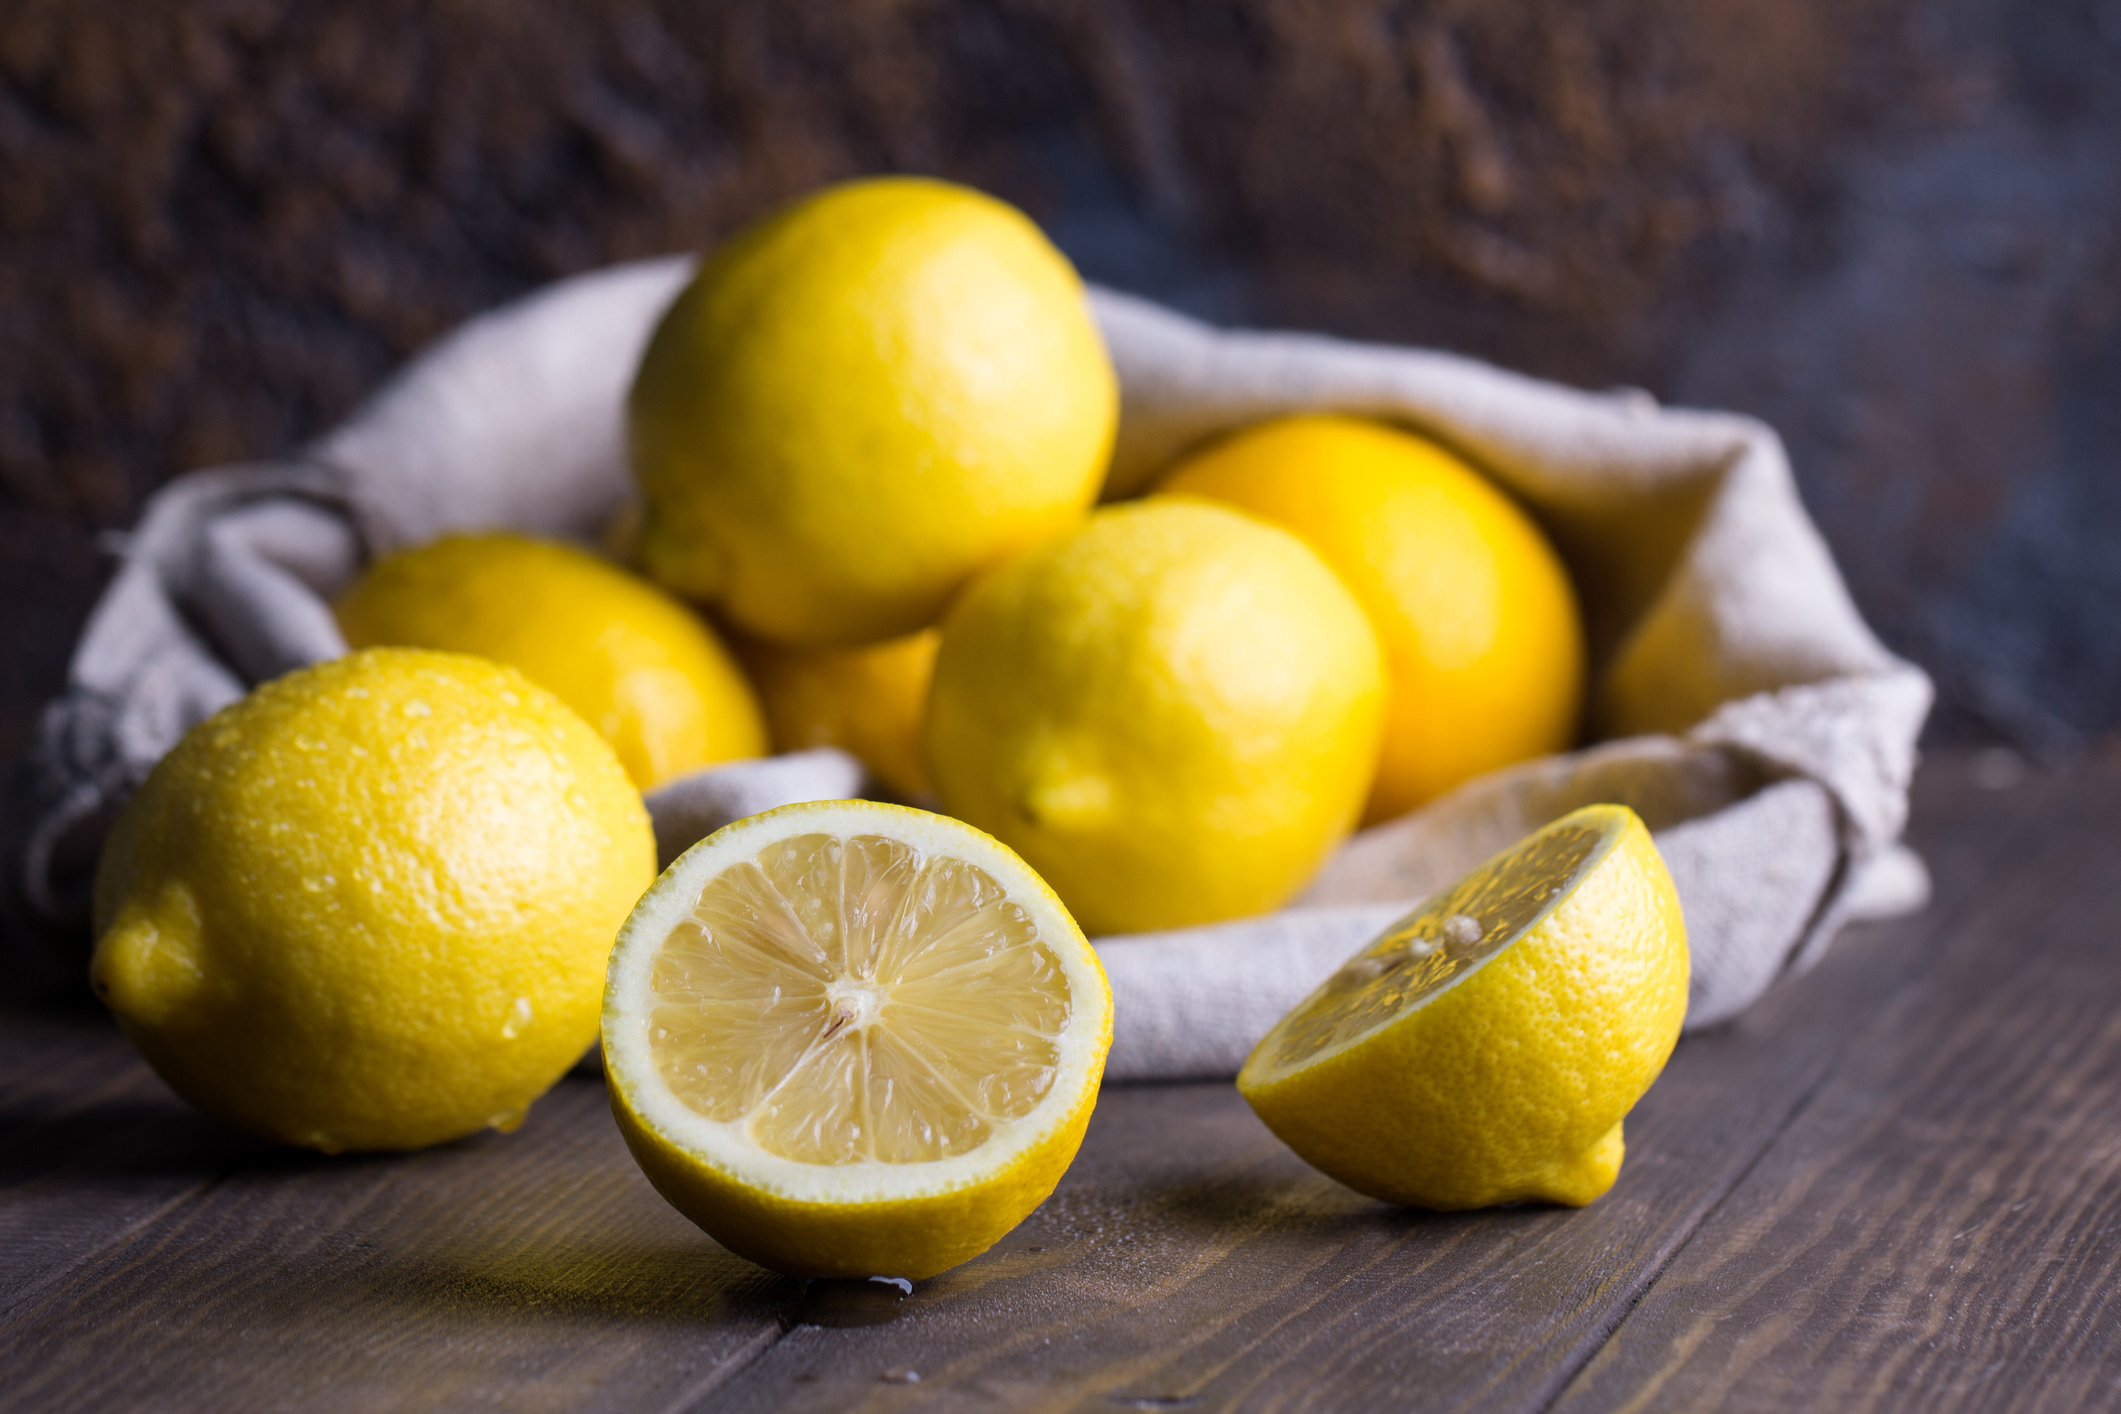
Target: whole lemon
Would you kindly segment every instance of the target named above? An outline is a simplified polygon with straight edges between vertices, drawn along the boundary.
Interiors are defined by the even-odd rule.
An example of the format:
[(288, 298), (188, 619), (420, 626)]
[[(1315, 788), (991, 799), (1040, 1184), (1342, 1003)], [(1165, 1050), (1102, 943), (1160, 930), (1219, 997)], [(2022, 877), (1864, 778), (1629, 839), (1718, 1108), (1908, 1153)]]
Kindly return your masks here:
[(158, 765), (124, 809), (105, 847), (96, 883), (92, 984), (153, 1068), (180, 1094), (206, 1112), (273, 1140), (324, 1150), (417, 1148), (490, 1127), (508, 1130), (596, 1037), (605, 960), (619, 925), (655, 874), (655, 845), (643, 804), (608, 745), (557, 699), (513, 670), (477, 657), (403, 649), (373, 649), (283, 676), (196, 726)]
[(888, 788), (907, 800), (925, 797), (930, 790), (922, 749), (922, 728), (940, 634), (932, 628), (905, 637), (855, 649), (794, 649), (753, 642), (742, 650), (765, 712), (771, 739), (777, 750), (794, 751), (826, 746), (839, 747), (855, 756)]
[(640, 558), (652, 576), (756, 636), (792, 644), (850, 646), (907, 634), (932, 623), (974, 573), (1079, 519), (1099, 491), (1117, 419), (1117, 382), (1073, 268), (1017, 210), (971, 190), (922, 178), (882, 178), (836, 185), (799, 202), (715, 250), (654, 331), (630, 394), (628, 427), (633, 470), (645, 499)]
[(1161, 489), (1215, 498), (1273, 521), (1302, 537), (1342, 575), (1370, 615), (1387, 659), (1390, 686), (1383, 749), (1365, 822), (1391, 818), (1489, 770), (1570, 747), (1577, 731), (1585, 673), (1585, 650), (1577, 598), (1567, 572), (1542, 531), (1515, 503), (1461, 459), (1429, 440), (1374, 422), (1345, 416), (1302, 415), (1261, 424), (1206, 449), (1167, 474)]
[(1049, 882), (1093, 934), (1182, 926), (1270, 910), (1295, 892), (1354, 823), (1374, 771), (1383, 701), (1382, 663), (1374, 634), (1355, 599), (1319, 557), (1292, 534), (1227, 508), (1188, 498), (1163, 498), (1103, 508), (1072, 534), (1027, 552), (976, 584), (945, 620), (925, 731), (932, 779), (947, 811), (1003, 839)]
[(339, 623), (351, 646), (409, 646), (478, 654), (513, 666), (575, 710), (612, 745), (637, 788), (646, 791), (678, 775), (723, 761), (765, 754), (766, 736), (758, 704), (743, 673), (711, 629), (691, 610), (636, 576), (573, 547), (505, 533), (455, 535), (379, 559), (334, 604)]
[(1575, 811), (1505, 850), (1429, 900), (1358, 953), (1260, 1040), (1236, 1079), (1240, 1091), (1268, 1126), (1311, 1164), (1370, 1196), (1434, 1209), (1459, 1209), (1530, 1200), (1582, 1206), (1611, 1188), (1624, 1158), (1623, 1118), (1659, 1075), (1676, 1042), (1687, 1006), (1689, 958), (1681, 905), (1667, 869), (1642, 821), (1626, 806), (1595, 805)]

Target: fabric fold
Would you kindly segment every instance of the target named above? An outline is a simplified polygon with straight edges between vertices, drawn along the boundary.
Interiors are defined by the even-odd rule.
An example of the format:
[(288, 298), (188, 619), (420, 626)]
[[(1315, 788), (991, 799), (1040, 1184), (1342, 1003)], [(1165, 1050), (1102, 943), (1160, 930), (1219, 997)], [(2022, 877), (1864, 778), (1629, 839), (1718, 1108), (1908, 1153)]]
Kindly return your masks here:
[[(1802, 505), (1778, 438), (1741, 415), (1663, 408), (1640, 391), (1580, 392), (1452, 355), (1294, 334), (1219, 331), (1134, 297), (1096, 289), (1089, 296), (1121, 377), (1122, 412), (1107, 496), (1137, 494), (1186, 449), (1268, 416), (1310, 409), (1373, 415), (1433, 436), (1479, 464), (1545, 524), (1581, 588), (1592, 649), (1594, 745), (1493, 773), (1348, 841), (1287, 910), (1203, 928), (1097, 940), (1116, 992), (1115, 1079), (1228, 1076), (1271, 1022), (1377, 931), (1488, 855), (1579, 804), (1619, 800), (1644, 815), (1673, 871), (1687, 918), (1694, 973), (1689, 1026), (1731, 1018), (1786, 972), (1815, 960), (1844, 921), (1918, 906), (1927, 888), (1920, 864), (1898, 844), (1930, 682), (1870, 633)], [(153, 497), (76, 649), (66, 693), (46, 709), (32, 754), (9, 780), (4, 845), (14, 937), (33, 927), (65, 968), (82, 963), (93, 851), (119, 804), (185, 730), (260, 680), (343, 651), (328, 601), (368, 557), (456, 530), (508, 527), (597, 546), (626, 520), (631, 493), (623, 462), (624, 395), (648, 332), (694, 268), (689, 256), (619, 266), (567, 280), (466, 324), (404, 369), (341, 426), (287, 460), (191, 473)], [(666, 786), (648, 799), (665, 859), (740, 812), (867, 789), (857, 762), (830, 751), (733, 764)]]

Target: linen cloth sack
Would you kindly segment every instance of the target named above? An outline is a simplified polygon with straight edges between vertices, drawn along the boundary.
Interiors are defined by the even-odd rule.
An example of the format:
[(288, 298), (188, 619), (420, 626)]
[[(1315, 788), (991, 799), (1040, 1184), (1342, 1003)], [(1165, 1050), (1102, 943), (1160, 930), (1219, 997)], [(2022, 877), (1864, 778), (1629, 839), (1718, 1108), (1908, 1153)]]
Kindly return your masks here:
[[(1229, 1076), (1277, 1017), (1414, 902), (1539, 825), (1587, 802), (1623, 801), (1648, 822), (1679, 887), (1692, 952), (1691, 1029), (1733, 1017), (1784, 973), (1811, 963), (1848, 918), (1919, 907), (1928, 885), (1919, 861), (1899, 845), (1916, 738), (1932, 697), (1925, 674), (1886, 651), (1863, 622), (1798, 498), (1777, 436), (1744, 416), (1662, 409), (1640, 391), (1585, 394), (1445, 354), (1293, 335), (1219, 332), (1141, 300), (1093, 288), (1090, 299), (1118, 369), (1123, 405), (1107, 495), (1131, 494), (1192, 445), (1263, 418), (1300, 409), (1366, 413), (1422, 431), (1467, 455), (1543, 521), (1578, 581), (1592, 650), (1591, 748), (1496, 772), (1349, 840), (1291, 907), (1270, 916), (1178, 931), (1097, 940), (1116, 998), (1112, 1079)], [(406, 368), (343, 425), (287, 460), (190, 473), (153, 497), (79, 643), (66, 693), (48, 707), (6, 811), (14, 906), (79, 965), (94, 852), (116, 809), (186, 729), (266, 678), (346, 651), (327, 603), (368, 558), (457, 530), (502, 527), (595, 544), (630, 504), (621, 425), (624, 395), (649, 332), (694, 265), (669, 257), (574, 277), (466, 324)], [(865, 781), (853, 758), (826, 750), (708, 769), (648, 796), (664, 860), (726, 821), (784, 802), (858, 794)]]

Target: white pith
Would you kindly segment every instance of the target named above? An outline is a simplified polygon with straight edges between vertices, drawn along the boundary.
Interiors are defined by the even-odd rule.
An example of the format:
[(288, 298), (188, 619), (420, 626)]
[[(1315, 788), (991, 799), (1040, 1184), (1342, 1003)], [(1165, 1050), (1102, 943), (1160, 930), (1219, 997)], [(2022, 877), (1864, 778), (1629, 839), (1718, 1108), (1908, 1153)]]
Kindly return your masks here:
[[(902, 1199), (950, 1192), (1001, 1172), (1064, 1125), (1099, 1079), (1109, 1022), (1109, 992), (1100, 966), (1074, 922), (1036, 875), (1005, 847), (957, 821), (904, 808), (857, 800), (792, 805), (738, 822), (703, 841), (675, 862), (641, 899), (619, 934), (609, 967), (604, 1014), (604, 1050), (611, 1083), (621, 1087), (638, 1116), (667, 1141), (745, 1185), (793, 1200), (839, 1203)], [(850, 836), (872, 834), (899, 840), (930, 856), (962, 858), (984, 870), (1028, 916), (1068, 982), (1070, 1018), (1055, 1037), (1054, 1084), (1029, 1112), (1012, 1121), (992, 1121), (992, 1135), (970, 1151), (922, 1162), (890, 1163), (869, 1159), (830, 1164), (803, 1162), (764, 1150), (746, 1133), (747, 1117), (719, 1122), (689, 1107), (670, 1089), (654, 1056), (648, 1019), (655, 1003), (650, 974), (664, 940), (690, 916), (704, 884), (783, 839), (816, 833)], [(877, 998), (856, 981), (834, 983), (833, 999), (860, 1022), (872, 1014)]]

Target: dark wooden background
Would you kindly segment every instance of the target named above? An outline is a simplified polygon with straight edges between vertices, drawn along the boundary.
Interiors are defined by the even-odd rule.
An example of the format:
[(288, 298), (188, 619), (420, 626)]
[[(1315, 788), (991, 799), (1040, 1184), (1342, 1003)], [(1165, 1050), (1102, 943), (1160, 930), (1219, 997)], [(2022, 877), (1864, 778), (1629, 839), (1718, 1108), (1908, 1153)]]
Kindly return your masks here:
[(455, 321), (555, 276), (624, 257), (706, 244), (790, 194), (827, 179), (887, 168), (938, 173), (984, 186), (1029, 208), (1089, 275), (1216, 319), (1441, 345), (1587, 386), (1639, 384), (1663, 398), (1761, 413), (1788, 438), (1806, 497), (1883, 636), (1939, 677), (1935, 740), (2001, 740), (2054, 760), (2078, 755), (2121, 721), (2121, 209), (2121, 0), (1160, 0), (870, 0), (822, 6), (767, 0), (439, 0), (330, 5), (314, 0), (10, 0), (0, 11), (0, 763), (19, 752), (108, 568), (97, 533), (127, 525), (154, 486), (186, 468), (283, 450), (344, 413), (391, 368)]

